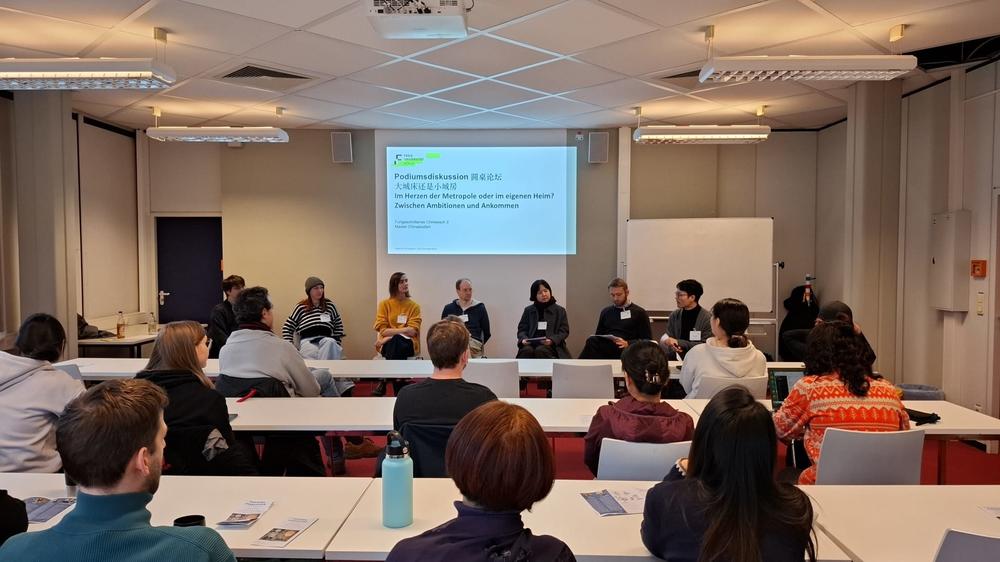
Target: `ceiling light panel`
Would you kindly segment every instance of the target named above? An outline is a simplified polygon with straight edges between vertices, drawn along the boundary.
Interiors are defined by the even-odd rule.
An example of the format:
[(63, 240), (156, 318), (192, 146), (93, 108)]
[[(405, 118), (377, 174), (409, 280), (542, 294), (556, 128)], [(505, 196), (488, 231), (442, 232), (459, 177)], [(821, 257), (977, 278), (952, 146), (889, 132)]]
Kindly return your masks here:
[(759, 125), (725, 125), (694, 126), (655, 125), (638, 127), (633, 134), (633, 140), (638, 143), (645, 144), (752, 144), (766, 140), (770, 132), (770, 127)]
[(910, 55), (803, 56), (760, 56), (714, 57), (703, 66), (699, 76), (699, 81), (732, 82), (801, 80), (851, 80), (858, 81), (889, 80), (901, 76), (914, 69), (917, 63), (917, 58)]
[(273, 127), (151, 127), (146, 130), (147, 136), (156, 140), (168, 142), (204, 142), (227, 143), (231, 142), (252, 143), (286, 143), (289, 139), (287, 132), (282, 129)]
[(0, 59), (0, 89), (13, 90), (76, 90), (99, 89), (126, 89), (155, 90), (169, 87), (176, 80), (173, 70), (150, 59), (92, 59), (70, 58), (43, 58), (39, 59)]

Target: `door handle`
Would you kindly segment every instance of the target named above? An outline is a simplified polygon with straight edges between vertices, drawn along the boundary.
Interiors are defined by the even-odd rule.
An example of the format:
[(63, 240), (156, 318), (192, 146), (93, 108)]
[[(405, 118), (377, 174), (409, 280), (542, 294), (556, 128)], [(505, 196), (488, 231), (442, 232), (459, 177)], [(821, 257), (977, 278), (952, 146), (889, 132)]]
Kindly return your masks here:
[(172, 294), (171, 293), (160, 290), (158, 293), (159, 305), (163, 306), (165, 302), (165, 297), (169, 296)]

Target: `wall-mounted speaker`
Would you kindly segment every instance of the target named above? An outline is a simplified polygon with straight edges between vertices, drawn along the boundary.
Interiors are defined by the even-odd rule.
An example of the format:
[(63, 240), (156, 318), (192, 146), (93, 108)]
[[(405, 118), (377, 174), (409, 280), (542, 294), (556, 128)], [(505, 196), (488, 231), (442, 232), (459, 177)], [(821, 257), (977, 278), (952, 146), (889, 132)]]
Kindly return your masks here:
[(588, 163), (604, 163), (608, 162), (609, 144), (609, 132), (589, 132)]
[(352, 137), (350, 132), (331, 132), (332, 160), (335, 163), (353, 163), (353, 158)]

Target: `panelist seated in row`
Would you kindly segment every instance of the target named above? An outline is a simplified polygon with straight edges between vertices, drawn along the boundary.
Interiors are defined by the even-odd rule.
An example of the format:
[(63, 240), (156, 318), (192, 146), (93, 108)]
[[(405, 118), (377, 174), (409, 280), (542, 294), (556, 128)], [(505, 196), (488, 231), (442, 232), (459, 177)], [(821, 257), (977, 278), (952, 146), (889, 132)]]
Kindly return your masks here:
[(473, 288), (470, 280), (465, 277), (456, 281), (455, 288), (458, 297), (443, 308), (441, 315), (442, 319), (452, 316), (460, 318), (470, 334), (469, 348), (472, 358), (483, 358), (483, 348), (491, 337), (489, 316), (485, 304), (473, 298)]
[(649, 317), (645, 309), (630, 301), (628, 285), (623, 279), (615, 277), (609, 284), (608, 289), (612, 304), (601, 311), (595, 332), (587, 340), (579, 359), (618, 359), (622, 357), (623, 350), (636, 341), (652, 340)]
[(557, 304), (550, 285), (542, 278), (531, 283), (530, 299), (533, 303), (525, 308), (519, 321), (517, 336), (519, 349), (515, 358), (570, 359), (571, 356), (566, 346), (565, 340), (569, 335), (568, 317), (565, 308)]
[[(282, 338), (296, 346), (303, 359), (322, 360), (338, 360), (342, 358), (342, 341), (346, 335), (342, 318), (334, 303), (325, 296), (325, 285), (321, 278), (310, 276), (305, 281), (306, 298), (297, 304), (282, 326)], [(346, 378), (336, 378), (334, 383), (340, 396), (350, 396), (355, 382)], [(297, 345), (294, 339), (298, 336)]]
[(659, 341), (666, 351), (672, 351), (682, 358), (686, 355), (690, 349), (704, 342), (711, 333), (710, 313), (699, 305), (700, 299), (704, 293), (703, 285), (693, 278), (680, 281), (676, 286), (675, 299), (678, 308), (669, 315), (666, 332)]

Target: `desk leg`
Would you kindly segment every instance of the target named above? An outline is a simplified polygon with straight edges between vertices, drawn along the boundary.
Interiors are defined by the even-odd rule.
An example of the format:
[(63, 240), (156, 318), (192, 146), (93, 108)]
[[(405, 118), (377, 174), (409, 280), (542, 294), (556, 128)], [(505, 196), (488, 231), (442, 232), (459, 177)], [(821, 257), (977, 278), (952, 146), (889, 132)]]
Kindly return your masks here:
[(946, 481), (947, 451), (947, 446), (950, 440), (944, 439), (938, 440), (938, 466), (937, 483), (940, 485), (944, 485)]

